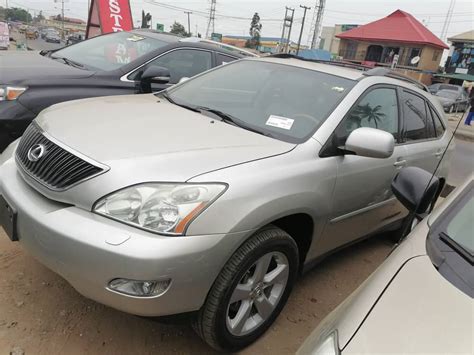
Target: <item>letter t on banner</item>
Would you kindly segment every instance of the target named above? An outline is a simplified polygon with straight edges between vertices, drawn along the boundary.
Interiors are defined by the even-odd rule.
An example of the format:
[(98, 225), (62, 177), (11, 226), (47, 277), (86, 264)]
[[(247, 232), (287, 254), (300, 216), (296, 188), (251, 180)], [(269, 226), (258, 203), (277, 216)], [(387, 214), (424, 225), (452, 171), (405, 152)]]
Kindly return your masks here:
[(128, 31), (133, 30), (133, 23), (130, 4), (129, 0), (91, 0), (91, 4), (87, 26), (86, 38), (94, 37), (101, 34), (113, 32)]

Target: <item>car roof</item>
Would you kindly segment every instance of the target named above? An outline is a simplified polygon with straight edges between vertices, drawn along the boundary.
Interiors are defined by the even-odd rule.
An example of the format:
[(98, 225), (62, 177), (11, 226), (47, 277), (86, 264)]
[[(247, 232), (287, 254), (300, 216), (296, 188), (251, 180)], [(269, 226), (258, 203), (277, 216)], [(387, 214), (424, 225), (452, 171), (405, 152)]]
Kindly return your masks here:
[(270, 57), (264, 57), (257, 59), (249, 59), (252, 60), (257, 60), (272, 63), (287, 65), (311, 70), (323, 72), (334, 75), (346, 78), (352, 80), (359, 80), (363, 78), (363, 71), (355, 69), (333, 65), (316, 62), (307, 60), (303, 60), (296, 58), (280, 58), (274, 57), (268, 56)]
[(172, 34), (163, 32), (159, 32), (155, 30), (147, 29), (136, 29), (129, 32), (132, 32), (130, 33), (138, 34), (156, 39), (169, 43), (174, 43), (179, 42), (180, 38), (182, 37)]

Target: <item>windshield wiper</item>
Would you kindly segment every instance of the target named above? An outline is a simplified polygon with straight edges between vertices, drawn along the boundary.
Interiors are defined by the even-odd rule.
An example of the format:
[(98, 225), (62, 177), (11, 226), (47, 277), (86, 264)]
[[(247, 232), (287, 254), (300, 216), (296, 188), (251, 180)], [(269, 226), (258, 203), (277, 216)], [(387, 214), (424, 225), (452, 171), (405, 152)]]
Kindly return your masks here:
[(80, 69), (84, 69), (84, 65), (81, 64), (65, 57), (59, 57), (51, 56), (51, 58), (56, 59), (62, 60), (64, 63), (70, 66), (72, 66)]
[(231, 115), (226, 113), (219, 110), (206, 107), (202, 107), (198, 106), (197, 109), (201, 111), (208, 112), (220, 117), (222, 122), (228, 123), (255, 133), (263, 135), (269, 137), (274, 137), (269, 133), (263, 132), (259, 130), (250, 127), (237, 121), (238, 120)]
[(194, 112), (201, 113), (201, 111), (197, 108), (193, 106), (187, 105), (181, 103), (177, 103), (176, 101), (171, 98), (167, 92), (163, 92), (159, 94), (171, 103), (178, 106), (182, 107)]
[(474, 265), (474, 256), (471, 251), (466, 248), (451, 237), (446, 233), (445, 232), (441, 232), (440, 231), (439, 236), (442, 241), (449, 246), (462, 257), (472, 265)]

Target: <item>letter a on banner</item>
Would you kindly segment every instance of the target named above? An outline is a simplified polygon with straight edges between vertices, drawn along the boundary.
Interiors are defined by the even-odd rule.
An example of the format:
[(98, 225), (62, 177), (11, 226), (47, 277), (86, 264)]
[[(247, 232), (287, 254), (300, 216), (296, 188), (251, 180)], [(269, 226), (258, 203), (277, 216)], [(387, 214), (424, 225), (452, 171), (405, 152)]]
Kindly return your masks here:
[(133, 23), (130, 4), (129, 0), (92, 0), (91, 3), (88, 21), (87, 25), (86, 38), (94, 37), (101, 34), (113, 32), (128, 31), (133, 30)]

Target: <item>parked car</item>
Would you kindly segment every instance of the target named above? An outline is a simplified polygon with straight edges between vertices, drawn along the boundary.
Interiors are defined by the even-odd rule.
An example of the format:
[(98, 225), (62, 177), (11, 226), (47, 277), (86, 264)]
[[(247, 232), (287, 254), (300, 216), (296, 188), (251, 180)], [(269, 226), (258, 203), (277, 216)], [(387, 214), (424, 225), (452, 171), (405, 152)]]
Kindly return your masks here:
[(61, 43), (61, 39), (59, 35), (59, 34), (49, 31), (45, 36), (45, 42), (50, 43)]
[(461, 86), (457, 85), (440, 83), (436, 83), (429, 86), (428, 87), (430, 93), (435, 94), (439, 91), (442, 90), (448, 90), (461, 92), (463, 91), (467, 91)]
[(25, 34), (26, 38), (30, 40), (36, 40), (38, 37), (39, 39), (39, 32), (37, 28), (33, 27), (28, 27)]
[[(472, 307), (474, 294), (474, 221), (474, 175), (457, 189), (438, 207), (421, 221), (408, 237), (361, 287), (356, 290), (349, 298), (327, 317), (309, 337), (298, 351), (299, 355), (314, 354), (417, 354), (441, 353), (446, 354), (471, 354), (474, 348)], [(399, 195), (409, 208), (413, 210), (423, 195), (431, 174), (412, 171), (407, 175), (402, 174), (394, 183)]]
[(56, 29), (52, 28), (45, 28), (40, 31), (40, 37), (43, 39), (45, 39), (47, 35), (47, 34), (52, 33), (57, 34), (58, 37), (59, 35), (59, 34)]
[[(193, 76), (209, 69), (253, 54), (247, 54), (243, 51), (236, 52), (207, 43), (192, 43), (184, 41), (179, 37), (148, 30), (136, 30), (99, 36), (72, 46), (54, 51), (24, 53), (9, 52), (0, 54), (2, 63), (0, 70), (0, 87), (6, 96), (0, 104), (0, 153), (15, 139), (19, 137), (39, 112), (53, 104), (74, 99), (102, 96), (131, 94), (163, 90), (185, 78)], [(150, 82), (156, 66), (169, 68), (171, 76), (170, 81), (166, 83)]]
[(445, 112), (452, 113), (461, 111), (464, 112), (467, 110), (470, 104), (469, 97), (465, 90), (460, 91), (448, 90), (439, 90), (435, 95), (442, 105)]
[[(104, 97), (61, 103), (43, 111), (28, 129), (22, 139), (3, 154), (4, 163), (0, 168), (0, 193), (3, 197), (3, 226), (12, 240), (19, 240), (23, 247), (47, 266), (61, 275), (84, 296), (125, 312), (145, 316), (161, 316), (195, 312), (195, 329), (208, 344), (216, 349), (235, 351), (253, 342), (267, 330), (285, 305), (299, 272), (307, 270), (329, 253), (382, 230), (398, 230), (408, 213), (390, 191), (391, 180), (402, 166), (418, 166), (433, 172), (449, 141), (442, 109), (432, 96), (401, 77), (382, 76), (380, 69), (370, 72), (290, 58), (269, 57), (236, 61), (204, 73), (157, 94)], [(154, 76), (161, 83), (171, 75), (166, 68), (156, 69)], [(448, 170), (448, 158), (437, 172), (440, 180), (445, 181)]]
[(70, 45), (78, 43), (84, 40), (85, 40), (85, 34), (83, 33), (75, 33), (71, 35), (70, 35), (66, 41), (66, 45)]

